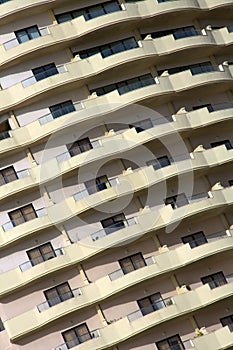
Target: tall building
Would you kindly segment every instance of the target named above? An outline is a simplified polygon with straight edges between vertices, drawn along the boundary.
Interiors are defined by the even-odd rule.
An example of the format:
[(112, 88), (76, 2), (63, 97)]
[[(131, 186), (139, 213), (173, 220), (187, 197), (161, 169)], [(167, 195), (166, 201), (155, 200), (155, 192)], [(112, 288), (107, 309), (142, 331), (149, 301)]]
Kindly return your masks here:
[(0, 0), (0, 205), (0, 350), (183, 350), (214, 350), (233, 349), (233, 225), (233, 123), (233, 0)]

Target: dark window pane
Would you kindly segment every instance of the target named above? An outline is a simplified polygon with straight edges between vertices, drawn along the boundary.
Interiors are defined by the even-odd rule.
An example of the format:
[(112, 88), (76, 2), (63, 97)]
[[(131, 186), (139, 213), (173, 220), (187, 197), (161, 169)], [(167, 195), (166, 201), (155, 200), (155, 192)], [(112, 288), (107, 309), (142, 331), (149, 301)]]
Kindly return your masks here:
[(219, 141), (211, 143), (210, 144), (212, 148), (222, 145), (225, 145), (228, 150), (232, 149), (233, 148), (231, 142), (228, 140), (221, 140), (223, 141)]
[(222, 285), (227, 284), (226, 278), (225, 277), (222, 271), (206, 276), (202, 277), (201, 280), (203, 284), (209, 284), (209, 287), (212, 289), (216, 288)]
[(50, 242), (48, 243), (47, 243), (32, 249), (26, 252), (33, 266), (39, 264), (44, 261), (54, 258), (56, 256), (52, 246)]
[(194, 248), (203, 244), (207, 243), (207, 240), (203, 232), (201, 231), (186, 236), (181, 238), (183, 243), (189, 243), (190, 247), (193, 248)]
[(39, 81), (44, 79), (48, 77), (53, 75), (58, 74), (58, 71), (55, 64), (53, 63), (49, 64), (47, 64), (47, 65), (32, 69), (33, 75), (34, 75), (36, 80)]
[(40, 36), (40, 34), (39, 30), (37, 26), (33, 26), (21, 30), (15, 31), (15, 34), (17, 39), (19, 43), (22, 43), (38, 37)]
[(51, 113), (54, 119), (66, 114), (70, 113), (76, 110), (75, 109), (75, 108), (72, 101), (67, 101), (62, 103), (49, 107)]
[(145, 260), (144, 259), (141, 253), (138, 253), (133, 255), (119, 260), (119, 263), (122, 269), (124, 274), (126, 274), (138, 269), (142, 267), (146, 266)]

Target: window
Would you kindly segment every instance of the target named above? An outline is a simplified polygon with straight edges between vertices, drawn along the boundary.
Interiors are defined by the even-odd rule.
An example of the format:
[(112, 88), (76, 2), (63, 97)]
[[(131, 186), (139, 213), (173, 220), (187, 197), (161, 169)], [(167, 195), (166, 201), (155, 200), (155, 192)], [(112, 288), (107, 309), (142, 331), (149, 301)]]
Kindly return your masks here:
[(152, 295), (141, 299), (137, 301), (139, 307), (143, 315), (143, 316), (160, 309), (165, 307), (166, 306), (165, 303), (162, 298), (160, 293), (159, 292)]
[(96, 185), (97, 191), (101, 191), (110, 187), (111, 186), (108, 179), (106, 175), (102, 175), (104, 176), (101, 176), (97, 178), (96, 177), (95, 183), (96, 181)]
[(37, 217), (37, 215), (32, 204), (28, 204), (30, 205), (27, 205), (18, 209), (8, 213), (8, 214), (13, 225), (14, 226), (16, 226), (28, 221), (32, 220)]
[[(204, 62), (200, 63), (191, 65), (177, 67), (166, 69), (167, 70), (169, 74), (175, 74), (183, 71), (190, 70), (192, 75), (194, 75), (209, 72), (216, 70), (214, 66), (209, 62)], [(158, 74), (160, 75), (164, 72), (164, 68), (163, 70), (158, 70)]]
[(74, 53), (73, 55), (79, 54), (80, 58), (84, 59), (93, 55), (100, 53), (103, 58), (113, 55), (117, 53), (132, 49), (138, 47), (138, 44), (135, 38), (131, 37), (132, 38), (129, 38), (118, 41), (104, 45), (97, 47), (92, 48), (78, 52)]
[(135, 254), (119, 260), (119, 263), (124, 274), (127, 274), (133, 271), (141, 268), (145, 266), (146, 266), (145, 260), (144, 259), (142, 255), (142, 253), (137, 253)]
[(199, 231), (201, 232), (198, 232), (185, 236), (181, 238), (184, 244), (189, 243), (189, 244), (191, 248), (195, 248), (196, 247), (204, 244), (208, 242), (203, 232), (204, 231)]
[(129, 79), (125, 81), (119, 82), (102, 87), (96, 89), (90, 90), (91, 93), (94, 92), (99, 96), (106, 94), (117, 89), (119, 94), (121, 95), (139, 88), (150, 85), (155, 84), (155, 81), (151, 74), (146, 74), (135, 78)]
[(212, 62), (204, 62), (202, 63), (190, 65), (190, 70), (193, 76), (194, 75), (204, 73), (210, 72), (216, 70), (214, 66), (210, 63)]
[(209, 284), (209, 286), (212, 290), (213, 289), (217, 287), (221, 286), (228, 283), (222, 271), (206, 276), (202, 277), (201, 280), (203, 284)]
[(171, 1), (175, 1), (173, 0), (157, 0), (158, 3), (168, 2)]
[(146, 162), (147, 166), (148, 166), (152, 165), (155, 170), (159, 169), (163, 167), (169, 166), (171, 164), (170, 160), (168, 156), (163, 156), (159, 157), (150, 161)]
[(12, 0), (0, 0), (0, 4), (6, 3), (7, 2)]
[(123, 213), (116, 215), (100, 221), (103, 227), (105, 230), (106, 234), (109, 234), (125, 227), (125, 223), (126, 219)]
[(220, 321), (223, 327), (226, 326), (228, 326), (230, 331), (233, 332), (233, 315), (231, 315), (220, 319)]
[(68, 283), (69, 282), (65, 282), (44, 292), (44, 294), (49, 305), (51, 307), (55, 305), (71, 298), (74, 296)]
[[(10, 137), (9, 130), (11, 130), (11, 127), (10, 127), (8, 119), (3, 120), (5, 121), (0, 122), (0, 140), (2, 140)], [(0, 117), (1, 119), (1, 115)]]
[(50, 242), (45, 244), (44, 244), (30, 250), (29, 250), (26, 252), (32, 265), (33, 266), (34, 266), (41, 263), (45, 261), (53, 258), (56, 256), (53, 248)]
[(68, 21), (83, 15), (86, 21), (103, 15), (122, 10), (121, 6), (119, 5), (118, 1), (109, 1), (109, 2), (102, 4), (91, 6), (78, 10), (76, 10), (57, 15), (55, 15), (56, 19), (58, 23), (62, 23)]
[(72, 112), (76, 110), (75, 109), (72, 101), (70, 100), (68, 101), (67, 101), (57, 104), (53, 106), (49, 107), (51, 113), (54, 119), (55, 119), (61, 116)]
[(186, 37), (197, 36), (198, 34), (198, 33), (194, 26), (187, 26), (189, 27), (185, 27), (173, 30), (173, 35), (175, 39), (185, 38)]
[(32, 69), (33, 74), (37, 82), (38, 81), (42, 80), (48, 77), (53, 75), (58, 74), (58, 71), (55, 64), (53, 63), (52, 63), (36, 68)]
[(225, 145), (228, 151), (229, 150), (233, 148), (231, 142), (228, 140), (223, 140), (221, 141), (210, 143), (210, 144), (212, 148), (222, 145)]
[(129, 128), (135, 128), (136, 132), (139, 133), (145, 130), (153, 127), (153, 125), (151, 121), (151, 119), (147, 119), (137, 122), (133, 123), (135, 124), (129, 124)]
[(13, 166), (11, 166), (4, 169), (0, 170), (0, 185), (3, 185), (18, 179), (17, 173), (15, 171)]
[(5, 330), (3, 323), (0, 317), (0, 332), (4, 330)]
[(74, 142), (71, 146), (67, 146), (69, 147), (69, 152), (72, 158), (74, 156), (82, 153), (92, 149), (93, 147), (88, 137)]
[(66, 344), (68, 349), (69, 349), (81, 343), (82, 343), (91, 339), (91, 335), (86, 323), (84, 323), (82, 324), (77, 326), (69, 330), (62, 333), (62, 335)]
[(15, 32), (16, 37), (19, 43), (23, 43), (33, 39), (37, 38), (41, 36), (40, 32), (37, 26), (35, 25), (30, 27), (16, 31)]
[(229, 182), (228, 180), (229, 186), (233, 186), (233, 180), (229, 180)]
[(197, 110), (203, 108), (207, 108), (209, 112), (213, 112), (214, 110), (213, 106), (210, 104), (202, 104), (204, 105), (193, 106), (192, 108), (193, 110)]
[(181, 350), (185, 349), (185, 348), (179, 335), (174, 335), (174, 336), (167, 338), (158, 342), (156, 342), (157, 349), (160, 350)]
[(179, 28), (173, 29), (171, 29), (160, 31), (150, 33), (150, 32), (141, 35), (143, 40), (148, 34), (150, 34), (152, 38), (160, 38), (169, 35), (174, 35), (172, 36), (176, 39), (187, 37), (194, 36), (198, 35), (198, 33), (194, 26), (190, 26), (186, 27)]
[(186, 195), (183, 193), (180, 194), (166, 198), (164, 201), (165, 201), (165, 205), (171, 204), (169, 205), (171, 205), (173, 209), (175, 209), (179, 207), (181, 207), (189, 203), (188, 202)]

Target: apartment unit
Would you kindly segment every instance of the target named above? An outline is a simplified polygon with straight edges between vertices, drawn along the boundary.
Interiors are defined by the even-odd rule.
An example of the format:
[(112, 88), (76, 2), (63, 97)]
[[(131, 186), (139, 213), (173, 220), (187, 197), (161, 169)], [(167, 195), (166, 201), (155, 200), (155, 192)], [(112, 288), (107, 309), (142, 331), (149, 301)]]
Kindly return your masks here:
[(0, 318), (0, 350), (184, 350), (214, 350), (233, 349), (233, 134), (233, 0), (0, 0)]

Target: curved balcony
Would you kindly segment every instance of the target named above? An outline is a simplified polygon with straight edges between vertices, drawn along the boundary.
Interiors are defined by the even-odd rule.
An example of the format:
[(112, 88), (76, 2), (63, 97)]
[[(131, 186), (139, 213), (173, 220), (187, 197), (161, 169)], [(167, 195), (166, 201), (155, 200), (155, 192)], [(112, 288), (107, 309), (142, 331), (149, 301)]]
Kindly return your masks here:
[[(65, 65), (57, 67), (57, 74), (51, 76), (42, 80), (38, 81), (33, 75), (29, 78), (6, 89), (0, 91), (0, 97), (2, 101), (2, 111), (18, 105), (25, 105), (25, 103), (30, 103), (31, 99), (40, 101), (45, 93), (57, 93), (58, 89), (64, 89), (64, 86), (69, 84), (70, 88), (75, 81), (75, 88), (89, 83), (90, 79), (117, 67), (123, 70), (122, 65), (126, 65), (130, 63), (132, 65), (137, 64), (137, 60), (151, 60), (154, 56), (158, 56), (156, 46), (156, 39), (143, 41), (143, 46), (122, 52), (103, 59), (101, 54), (97, 54), (85, 60), (74, 61)], [(175, 74), (169, 77), (161, 77), (156, 80), (156, 86), (157, 94), (169, 94), (181, 91), (181, 86), (177, 85), (180, 75), (183, 84), (183, 77), (188, 79), (189, 85), (186, 83), (182, 89), (192, 89), (200, 85), (208, 83), (204, 77), (205, 74), (200, 74), (193, 76), (189, 70), (181, 73)], [(217, 66), (216, 71), (208, 74), (212, 83), (217, 80), (224, 81), (232, 80), (232, 72), (225, 68), (225, 71), (220, 72)], [(184, 40), (190, 47), (192, 42), (190, 39)], [(175, 53), (179, 49), (177, 45), (173, 45)], [(206, 41), (211, 45), (211, 39)], [(191, 37), (193, 38), (200, 38), (199, 37)], [(169, 45), (167, 50), (170, 50)], [(194, 39), (195, 46), (196, 44)]]
[[(144, 100), (165, 94), (165, 96), (188, 89), (209, 85), (208, 88), (216, 87), (216, 83), (232, 84), (233, 67), (226, 67), (224, 71), (219, 71), (200, 74), (193, 77), (189, 71), (182, 72), (169, 77), (160, 77), (159, 84), (143, 87), (120, 96), (117, 90), (102, 96), (89, 99), (75, 104), (76, 111), (64, 115), (55, 119), (49, 114), (42, 117), (38, 120), (25, 126), (11, 131), (11, 137), (1, 141), (1, 153), (18, 150), (37, 141), (48, 137), (53, 133), (63, 129), (65, 125), (69, 127), (78, 123), (85, 122), (90, 123), (94, 119), (101, 116), (106, 118), (106, 114), (108, 115), (115, 110), (123, 108), (131, 104)], [(179, 78), (183, 83), (185, 88), (182, 88), (179, 83)], [(220, 114), (219, 118), (223, 118), (223, 112), (218, 112)], [(58, 75), (52, 78), (59, 81)], [(205, 126), (206, 124), (205, 117), (202, 120)], [(216, 123), (218, 120), (214, 113)], [(96, 110), (100, 111), (96, 115)], [(177, 90), (173, 87), (177, 86)], [(112, 101), (116, 102), (113, 105)], [(187, 121), (185, 126), (187, 127)], [(50, 80), (50, 78), (45, 80)]]
[[(229, 234), (227, 235), (214, 234), (207, 243), (193, 249), (187, 244), (146, 259), (146, 266), (123, 275), (120, 270), (115, 271), (109, 275), (79, 289), (78, 294), (72, 300), (68, 300), (56, 305), (49, 307), (47, 302), (42, 303), (33, 309), (26, 312), (22, 315), (17, 316), (21, 324), (26, 325), (28, 322), (23, 319), (34, 320), (26, 328), (25, 333), (30, 332), (35, 328), (40, 328), (57, 319), (62, 315), (71, 313), (82, 308), (90, 306), (125, 290), (137, 284), (151, 279), (170, 272), (211, 256), (232, 249), (233, 239)], [(77, 264), (77, 260), (81, 260), (86, 259), (85, 252), (81, 251), (82, 256), (77, 255), (77, 250), (81, 249), (75, 245), (64, 248), (69, 257), (61, 256), (57, 259), (53, 259), (36, 266), (32, 269), (20, 274), (18, 270), (12, 270), (1, 276), (1, 295), (8, 295), (29, 283), (39, 279), (61, 268)]]
[[(120, 334), (123, 334), (125, 341), (125, 334), (129, 339), (144, 330), (155, 326), (163, 322), (182, 316), (194, 311), (215, 303), (223, 299), (233, 295), (233, 285), (232, 276), (227, 277), (227, 284), (211, 290), (207, 284), (194, 290), (174, 296), (160, 309), (143, 316), (138, 309), (134, 314), (129, 315), (111, 325), (101, 329), (101, 335), (105, 340), (104, 345), (108, 347), (122, 341)], [(17, 340), (36, 330), (36, 331), (63, 316), (78, 310), (83, 306), (92, 306), (93, 302), (98, 302), (103, 299), (103, 293), (106, 298), (106, 289), (109, 293), (108, 285), (96, 283), (95, 287), (91, 284), (82, 288), (80, 293), (75, 297), (60, 303), (48, 309), (43, 312), (39, 312), (37, 307), (25, 313), (3, 322), (6, 328), (10, 337), (13, 341)], [(99, 339), (99, 345), (102, 349), (103, 344), (103, 340)], [(118, 331), (123, 325), (124, 333)], [(83, 300), (82, 293), (84, 293), (85, 299)], [(154, 316), (155, 312), (159, 317)], [(136, 270), (138, 272), (145, 269)], [(118, 291), (114, 289), (113, 293)], [(141, 278), (143, 279), (142, 273)], [(115, 286), (116, 289), (120, 290)], [(156, 264), (151, 266), (156, 266)]]
[[(26, 262), (15, 269), (10, 270), (0, 275), (1, 286), (0, 291), (0, 296), (11, 293), (20, 288), (35, 281), (45, 277), (56, 271), (58, 271), (68, 266), (72, 266), (87, 259), (88, 259), (106, 249), (106, 245), (98, 246), (93, 245), (88, 246), (79, 241), (78, 245), (75, 243), (55, 252), (57, 258), (55, 259), (47, 260), (39, 264), (32, 267), (30, 261)], [(190, 255), (194, 256), (193, 260), (191, 259), (190, 263), (195, 260), (195, 251), (197, 255), (196, 259), (204, 258), (212, 254), (216, 251), (221, 251), (222, 247), (231, 247), (232, 242), (231, 231), (229, 231), (228, 235), (220, 233), (221, 234), (214, 234), (208, 237), (209, 247), (213, 247), (213, 249), (205, 249), (205, 246), (190, 251), (189, 245), (179, 247), (174, 251), (181, 252), (181, 260), (183, 264), (183, 256), (187, 259)], [(113, 281), (119, 278), (120, 288), (123, 282), (122, 288), (127, 288), (128, 279), (129, 275), (125, 279), (123, 270), (119, 269), (119, 270), (114, 271), (103, 279), (103, 284), (104, 282), (107, 286), (109, 281)], [(148, 266), (155, 263), (158, 260), (162, 259), (161, 264), (164, 263), (162, 256), (158, 255), (158, 256), (149, 258), (145, 261)], [(166, 248), (166, 254), (163, 254), (166, 260), (168, 254), (172, 255), (168, 261), (172, 261), (173, 255), (178, 255), (173, 252), (169, 252)], [(152, 221), (153, 211), (150, 215), (146, 213), (144, 221), (151, 217)], [(155, 270), (155, 274), (159, 273), (157, 267), (151, 268)], [(147, 275), (149, 279), (152, 271), (149, 270)], [(140, 278), (140, 272), (135, 272), (137, 275), (138, 273)], [(133, 282), (134, 280), (133, 274), (131, 275)], [(215, 249), (218, 243), (219, 248)], [(144, 274), (146, 274), (146, 270), (144, 269)], [(168, 270), (170, 271), (171, 265)], [(121, 280), (120, 277), (124, 277)]]
[(190, 341), (191, 345), (189, 348), (193, 350), (220, 350), (231, 349), (233, 345), (233, 332), (229, 331), (229, 327), (225, 326), (213, 332), (207, 333), (207, 334), (197, 338), (193, 339)]
[[(18, 179), (1, 186), (1, 191), (0, 200), (9, 199), (10, 196), (26, 190), (40, 186), (43, 184), (82, 166), (99, 161), (104, 158), (107, 158), (115, 154), (115, 146), (117, 141), (119, 156), (125, 152), (154, 139), (166, 136), (178, 131), (180, 134), (183, 130), (192, 129), (192, 120), (188, 119), (188, 115), (184, 114), (176, 117), (172, 123), (166, 122), (164, 119), (152, 121), (153, 127), (145, 131), (138, 134), (135, 129), (131, 129), (119, 135), (116, 135), (91, 142), (94, 148), (86, 152), (72, 157), (68, 151), (47, 162), (41, 164), (32, 168), (17, 173)], [(231, 162), (233, 154), (232, 150), (229, 150), (228, 151), (224, 145), (201, 152), (193, 152), (189, 161), (189, 153), (177, 156), (174, 160), (170, 159), (172, 166), (175, 161), (177, 169), (169, 168), (163, 169), (162, 180), (171, 178), (179, 173), (179, 168), (183, 168), (184, 162), (186, 158), (187, 166), (186, 172), (193, 170), (193, 171), (204, 170), (208, 171), (208, 168)], [(203, 127), (215, 121), (215, 118), (208, 120), (202, 110), (202, 116), (201, 120), (194, 118), (193, 123), (197, 126)], [(76, 195), (75, 201), (89, 195), (85, 189), (85, 194)], [(226, 118), (221, 111), (220, 113), (209, 114), (209, 116), (218, 116)], [(201, 112), (191, 112), (191, 115), (197, 115)], [(111, 186), (118, 185), (112, 181)], [(233, 119), (233, 113), (229, 114)], [(205, 118), (205, 123), (201, 121)], [(48, 171), (53, 168), (53, 172)], [(218, 122), (222, 119), (217, 118)], [(160, 171), (157, 175), (161, 175)], [(145, 166), (144, 171), (147, 171)], [(160, 125), (157, 123), (161, 121)]]
[[(119, 177), (112, 187), (108, 188), (103, 191), (99, 191), (89, 196), (80, 199), (76, 195), (67, 198), (63, 201), (46, 208), (46, 215), (41, 218), (33, 219), (33, 226), (28, 222), (22, 224), (16, 227), (10, 222), (3, 225), (0, 229), (0, 248), (10, 245), (26, 236), (30, 235), (37, 231), (62, 223), (79, 214), (109, 201), (129, 194), (151, 186), (157, 184), (165, 178), (173, 177), (178, 174), (188, 173), (196, 169), (207, 168), (212, 164), (222, 164), (231, 160), (232, 156), (232, 150), (226, 150), (224, 145), (217, 148), (206, 151), (206, 155), (213, 153), (214, 157), (204, 158), (202, 153), (196, 152), (194, 164), (192, 168), (192, 161), (186, 157), (184, 160), (162, 169), (162, 177), (160, 171), (155, 171), (152, 166), (141, 169), (125, 177), (128, 174)], [(208, 198), (208, 194), (204, 193), (192, 196), (188, 200), (192, 205), (187, 207), (185, 214), (191, 215), (195, 215), (196, 211), (194, 200), (201, 201), (205, 196), (210, 203), (210, 209), (212, 205), (211, 201), (215, 202), (215, 195), (218, 199), (218, 193), (223, 193), (223, 198), (220, 197), (221, 201), (220, 207), (232, 203), (232, 198), (225, 198), (224, 195), (232, 192), (233, 188), (227, 188), (223, 190), (214, 192), (214, 198)], [(83, 239), (83, 243), (92, 244), (91, 242), (104, 236), (101, 232)], [(171, 212), (170, 214), (167, 206), (161, 209), (161, 217), (163, 212), (167, 215), (166, 221), (175, 217)], [(96, 154), (97, 159), (101, 155), (98, 148)], [(72, 167), (72, 163), (68, 163), (68, 167)], [(203, 201), (204, 208), (208, 204)], [(181, 218), (178, 214), (179, 219), (184, 218), (182, 213)], [(87, 156), (82, 154), (80, 156), (85, 157)], [(210, 165), (207, 160), (210, 159)], [(134, 128), (134, 136), (136, 132)], [(140, 171), (141, 176), (138, 176)], [(109, 238), (107, 237), (106, 243)], [(94, 150), (92, 150), (94, 156)], [(5, 233), (7, 230), (7, 236)]]
[(36, 7), (35, 8), (39, 6), (46, 5), (49, 3), (55, 3), (58, 1), (56, 0), (34, 0), (33, 3), (29, 0), (24, 0), (22, 4), (22, 0), (13, 0), (15, 1), (9, 0), (11, 1), (5, 3), (1, 6), (0, 23), (1, 21), (1, 25), (7, 17), (7, 20), (9, 16), (14, 16), (18, 14), (23, 11), (24, 15), (26, 15), (28, 9), (31, 9), (32, 7)]
[(195, 17), (195, 12), (201, 10), (197, 1), (198, 0), (179, 0), (174, 3), (168, 3), (162, 7), (153, 0), (144, 0), (146, 1), (136, 3), (124, 4), (125, 10), (103, 16), (87, 21), (86, 22), (83, 16), (66, 23), (52, 25), (47, 28), (50, 34), (20, 45), (6, 51), (3, 44), (0, 48), (1, 61), (3, 65), (14, 60), (20, 59), (24, 56), (40, 50), (46, 49), (50, 46), (67, 42), (69, 42), (80, 37), (87, 35), (92, 32), (101, 32), (104, 30), (106, 36), (106, 29), (112, 29), (116, 30), (121, 27), (123, 23), (129, 22), (136, 23), (140, 18), (142, 19), (151, 18), (151, 16), (167, 16), (172, 12), (184, 11), (191, 10), (191, 16)]

